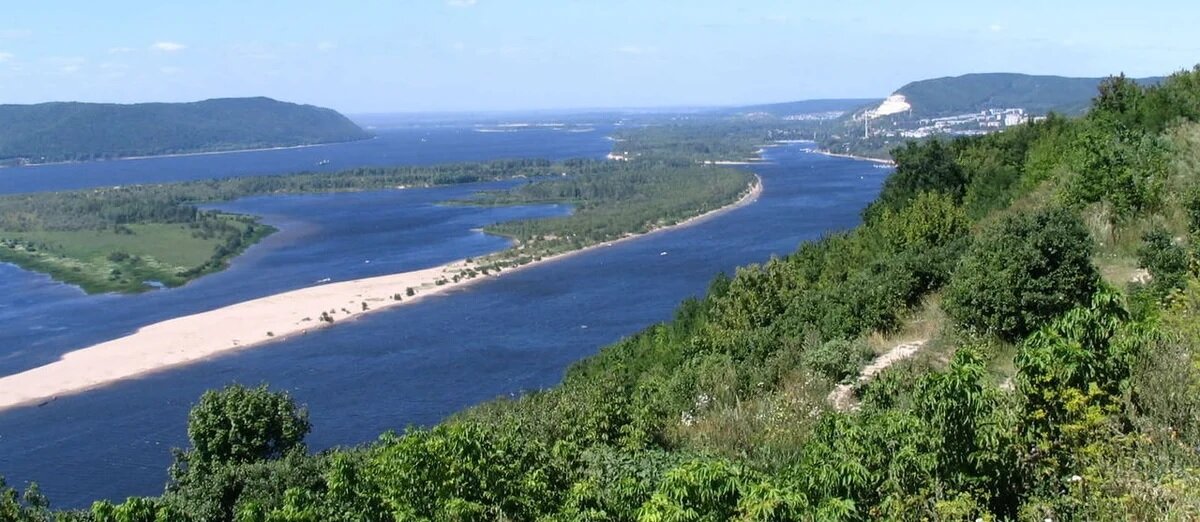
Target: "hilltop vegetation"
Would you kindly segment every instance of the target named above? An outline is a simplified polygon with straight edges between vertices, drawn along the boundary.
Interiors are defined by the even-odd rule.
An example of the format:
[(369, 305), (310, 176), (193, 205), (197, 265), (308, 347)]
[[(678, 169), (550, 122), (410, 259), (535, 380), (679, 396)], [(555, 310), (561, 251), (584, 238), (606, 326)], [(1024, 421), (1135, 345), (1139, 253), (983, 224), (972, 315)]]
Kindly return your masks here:
[[(1104, 78), (1074, 78), (1055, 76), (1037, 76), (1008, 73), (986, 73), (923, 80), (907, 84), (896, 91), (912, 108), (895, 114), (874, 117), (865, 123), (864, 117), (879, 105), (863, 107), (837, 121), (814, 129), (821, 149), (875, 158), (887, 158), (890, 150), (908, 140), (905, 136), (938, 137), (945, 138), (949, 134), (994, 132), (1026, 119), (1052, 115), (1079, 116), (1086, 111)], [(1158, 77), (1134, 80), (1138, 85), (1151, 86), (1163, 80)], [(1013, 111), (1005, 116), (982, 116), (985, 111)], [(941, 122), (930, 121), (941, 118)]]
[[(111, 521), (181, 520), (295, 521), (352, 520), (1187, 520), (1200, 517), (1200, 272), (1200, 67), (1146, 89), (1122, 78), (1107, 79), (1085, 118), (1056, 118), (993, 135), (909, 145), (895, 153), (897, 168), (858, 229), (804, 245), (793, 254), (714, 279), (707, 296), (682, 303), (673, 321), (649, 328), (574, 366), (559, 387), (482, 405), (434, 427), (384, 435), (373, 445), (306, 455), (307, 414), (285, 395), (237, 387), (204, 395), (188, 422), (192, 448), (179, 453), (163, 496), (97, 503), (86, 513), (59, 513), (60, 519)], [(855, 408), (833, 409), (825, 399), (836, 383), (856, 374), (869, 348), (916, 336), (925, 341), (922, 353), (852, 387)], [(21, 521), (52, 517), (36, 488), (19, 500), (15, 490), (0, 498), (0, 509)], [(1149, 277), (1128, 277), (1140, 267)]]
[(371, 136), (337, 111), (308, 105), (298, 105), (265, 98), (229, 98), (187, 103), (149, 103), (128, 105), (61, 102), (32, 105), (0, 105), (0, 165), (105, 159), (138, 156), (219, 151), (317, 144), (365, 139)]
[[(1046, 114), (1052, 112), (1068, 115), (1080, 115), (1089, 108), (1090, 102), (1104, 78), (1079, 78), (1043, 75), (1031, 75), (1011, 73), (981, 73), (916, 81), (903, 86), (895, 92), (904, 96), (913, 107), (912, 117), (928, 118), (974, 112), (996, 108), (1023, 108), (1032, 114)], [(1147, 78), (1137, 82), (1149, 85), (1158, 82), (1162, 78)]]

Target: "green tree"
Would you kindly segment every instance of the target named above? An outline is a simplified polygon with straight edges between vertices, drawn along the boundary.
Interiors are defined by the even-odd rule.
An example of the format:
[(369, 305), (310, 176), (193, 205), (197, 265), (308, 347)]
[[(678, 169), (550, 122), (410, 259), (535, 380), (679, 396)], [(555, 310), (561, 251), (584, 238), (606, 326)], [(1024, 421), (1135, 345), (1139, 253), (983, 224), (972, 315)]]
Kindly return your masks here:
[(303, 449), (303, 440), (311, 428), (306, 409), (297, 405), (286, 392), (270, 392), (265, 384), (252, 389), (236, 383), (218, 391), (207, 391), (189, 414), (188, 433), (193, 449), (189, 452), (188, 461), (191, 465), (244, 463), (277, 458), (294, 449)]
[(1007, 341), (1017, 341), (1067, 310), (1089, 301), (1097, 286), (1099, 274), (1091, 262), (1093, 243), (1078, 217), (1063, 209), (1051, 209), (1007, 217), (984, 229), (965, 254), (951, 279), (944, 303), (945, 310), (963, 327), (983, 333), (994, 334)]

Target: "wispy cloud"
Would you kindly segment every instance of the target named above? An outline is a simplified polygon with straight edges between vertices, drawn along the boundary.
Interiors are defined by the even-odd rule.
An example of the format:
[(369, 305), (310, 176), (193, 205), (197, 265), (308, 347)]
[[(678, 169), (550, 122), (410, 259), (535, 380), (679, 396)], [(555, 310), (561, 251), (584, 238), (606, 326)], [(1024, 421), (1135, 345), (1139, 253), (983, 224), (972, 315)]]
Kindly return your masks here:
[(161, 73), (168, 75), (173, 75), (182, 72), (182, 68), (171, 66), (164, 66), (159, 69)]
[(163, 52), (175, 52), (180, 51), (186, 48), (186, 45), (180, 43), (168, 41), (159, 41), (151, 45), (151, 49)]
[(318, 43), (317, 44), (316, 48), (320, 51), (329, 51), (337, 48), (338, 46), (336, 42), (328, 41), (323, 41)]
[(79, 72), (87, 61), (84, 57), (51, 57), (46, 60), (47, 64), (56, 69), (59, 73), (66, 74), (73, 74)]
[(477, 4), (477, 0), (446, 0), (446, 4), (452, 7), (456, 7), (460, 8), (471, 7)]
[(1002, 25), (998, 24), (993, 24), (989, 26), (989, 28), (991, 32), (999, 32), (1003, 31), (1004, 27)]
[(13, 59), (14, 55), (10, 53), (6, 52), (0, 51), (0, 63), (7, 62)]
[(124, 54), (129, 53), (134, 51), (135, 49), (128, 47), (113, 47), (106, 50), (110, 54)]
[(32, 35), (32, 31), (25, 29), (5, 29), (0, 31), (0, 39), (16, 39), (27, 38)]

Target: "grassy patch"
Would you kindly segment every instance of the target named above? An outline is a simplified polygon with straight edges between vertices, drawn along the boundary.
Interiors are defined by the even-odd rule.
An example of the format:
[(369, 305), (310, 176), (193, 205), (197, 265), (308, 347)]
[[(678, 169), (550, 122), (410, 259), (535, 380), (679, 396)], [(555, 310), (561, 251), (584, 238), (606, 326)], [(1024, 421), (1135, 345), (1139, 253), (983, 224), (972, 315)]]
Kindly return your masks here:
[(153, 288), (152, 281), (168, 287), (180, 286), (190, 280), (224, 267), (230, 259), (275, 230), (270, 227), (261, 225), (250, 219), (237, 216), (219, 216), (222, 228), (205, 230), (185, 224), (135, 224), (99, 230), (54, 230), (0, 231), (0, 261), (9, 262), (28, 270), (46, 273), (56, 280), (78, 285), (88, 293), (111, 292), (139, 292)]

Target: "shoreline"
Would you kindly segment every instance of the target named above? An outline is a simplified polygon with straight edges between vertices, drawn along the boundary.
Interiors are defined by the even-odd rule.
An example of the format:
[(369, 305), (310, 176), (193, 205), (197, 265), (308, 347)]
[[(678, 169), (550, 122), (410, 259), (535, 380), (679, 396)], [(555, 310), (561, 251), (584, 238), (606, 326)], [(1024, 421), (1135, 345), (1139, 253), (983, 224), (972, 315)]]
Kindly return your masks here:
[(95, 160), (73, 161), (64, 161), (37, 163), (28, 163), (20, 165), (0, 165), (0, 169), (13, 169), (17, 168), (90, 163), (141, 160), (167, 158), (214, 155), (281, 150), (286, 150), (318, 147), (366, 141), (377, 139), (378, 135), (373, 135), (367, 138), (345, 141), (336, 141), (320, 143), (271, 147), (193, 152), (135, 156), (126, 156)]
[[(377, 311), (405, 305), (483, 280), (646, 236), (693, 225), (754, 202), (763, 192), (762, 178), (756, 175), (754, 181), (736, 201), (677, 223), (551, 256), (490, 275), (451, 281), (454, 275), (479, 264), (473, 261), (462, 260), (424, 269), (306, 287), (245, 301), (203, 312), (174, 318), (141, 327), (132, 334), (65, 353), (56, 361), (0, 378), (0, 412), (14, 408), (46, 404), (62, 396), (72, 395), (121, 381), (197, 362), (226, 353), (265, 345), (275, 341), (302, 335)], [(487, 257), (514, 250), (516, 245)]]
[(895, 162), (893, 160), (854, 155), (853, 154), (835, 153), (830, 151), (819, 149), (810, 149), (814, 152), (826, 156), (844, 158), (871, 162), (891, 166), (895, 166)]

